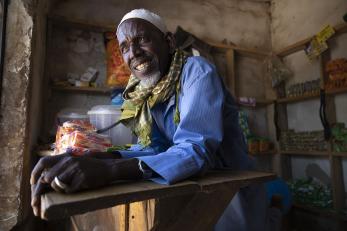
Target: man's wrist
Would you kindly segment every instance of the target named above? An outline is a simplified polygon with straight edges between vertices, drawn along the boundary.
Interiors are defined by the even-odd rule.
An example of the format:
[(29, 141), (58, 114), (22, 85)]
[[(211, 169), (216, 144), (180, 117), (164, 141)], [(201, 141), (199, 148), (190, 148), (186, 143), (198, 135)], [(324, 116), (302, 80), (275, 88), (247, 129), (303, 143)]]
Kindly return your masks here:
[(139, 158), (138, 162), (138, 165), (139, 169), (142, 173), (142, 178), (144, 179), (148, 179), (152, 177), (153, 173), (153, 171), (149, 168), (147, 164), (146, 164), (141, 160)]
[(142, 173), (139, 169), (138, 164), (138, 160), (134, 158), (129, 158), (131, 159), (120, 159), (110, 160), (108, 161), (110, 168), (112, 181), (121, 180), (132, 180), (141, 179), (142, 177)]

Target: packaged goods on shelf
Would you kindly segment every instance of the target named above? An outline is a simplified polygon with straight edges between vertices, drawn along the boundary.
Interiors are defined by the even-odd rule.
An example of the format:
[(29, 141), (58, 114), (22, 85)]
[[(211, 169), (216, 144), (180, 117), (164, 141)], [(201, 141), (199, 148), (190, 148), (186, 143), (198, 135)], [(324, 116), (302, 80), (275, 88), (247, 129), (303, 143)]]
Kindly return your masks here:
[(286, 96), (289, 97), (307, 96), (319, 94), (320, 88), (320, 79), (315, 79), (317, 80), (308, 81), (300, 83), (295, 84), (290, 86), (289, 87), (286, 92)]
[(104, 151), (108, 148), (112, 146), (110, 138), (96, 133), (96, 129), (88, 121), (76, 120), (71, 121), (63, 122), (63, 125), (58, 127), (58, 130), (56, 136), (55, 149), (53, 154), (56, 155), (64, 153), (69, 150), (73, 150), (74, 155), (81, 155), (88, 151)]
[(280, 143), (281, 150), (286, 151), (293, 151), (297, 150), (310, 151), (326, 151), (328, 147), (328, 143), (324, 138), (324, 131), (320, 131), (300, 132), (296, 132), (293, 130), (289, 130), (281, 132)]
[(333, 151), (338, 152), (347, 152), (347, 129), (343, 123), (336, 123), (332, 128), (332, 134), (333, 140), (332, 138), (333, 144)]
[(329, 75), (329, 79), (328, 79), (325, 87), (329, 90), (332, 89), (342, 88), (347, 87), (347, 59), (343, 58), (338, 58), (340, 59), (336, 59), (329, 61), (326, 65), (326, 71)]
[(332, 192), (331, 187), (322, 184), (314, 181), (310, 178), (308, 179), (299, 179), (288, 182), (289, 187), (292, 193), (293, 198), (294, 202), (315, 207), (324, 208), (332, 208)]

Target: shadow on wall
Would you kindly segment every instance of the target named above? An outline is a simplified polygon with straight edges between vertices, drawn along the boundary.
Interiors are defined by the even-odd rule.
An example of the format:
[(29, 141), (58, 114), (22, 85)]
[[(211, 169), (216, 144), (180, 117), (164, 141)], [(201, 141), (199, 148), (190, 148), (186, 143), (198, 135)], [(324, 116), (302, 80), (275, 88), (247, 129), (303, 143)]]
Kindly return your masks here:
[(312, 163), (307, 166), (305, 171), (308, 178), (312, 178), (316, 179), (322, 183), (322, 184), (326, 185), (330, 185), (331, 183), (331, 179), (323, 170), (318, 164)]

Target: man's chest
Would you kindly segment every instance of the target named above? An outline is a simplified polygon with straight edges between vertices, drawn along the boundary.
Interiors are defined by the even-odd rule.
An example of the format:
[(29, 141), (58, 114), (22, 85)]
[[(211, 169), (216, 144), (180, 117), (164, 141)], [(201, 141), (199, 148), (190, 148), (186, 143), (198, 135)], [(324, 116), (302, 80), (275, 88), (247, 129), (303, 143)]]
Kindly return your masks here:
[(151, 111), (152, 117), (157, 126), (158, 132), (168, 140), (172, 142), (174, 134), (177, 128), (177, 126), (174, 122), (174, 116), (176, 108), (175, 105), (175, 95), (173, 95), (167, 102), (156, 105), (153, 109), (152, 107)]

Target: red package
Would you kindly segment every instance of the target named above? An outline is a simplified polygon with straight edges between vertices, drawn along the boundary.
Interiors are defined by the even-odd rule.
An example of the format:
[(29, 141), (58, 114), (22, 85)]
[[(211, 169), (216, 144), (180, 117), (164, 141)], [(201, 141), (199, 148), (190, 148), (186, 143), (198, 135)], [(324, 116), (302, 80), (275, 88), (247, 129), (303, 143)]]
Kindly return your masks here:
[(89, 122), (78, 120), (64, 122), (63, 126), (59, 126), (56, 136), (54, 155), (62, 154), (68, 151), (72, 151), (76, 155), (81, 155), (88, 151), (105, 151), (107, 148), (112, 146), (110, 138), (103, 135), (97, 134), (95, 129)]
[(126, 86), (130, 76), (130, 71), (129, 69), (123, 60), (121, 53), (119, 49), (119, 45), (114, 33), (115, 32), (106, 32), (105, 35), (106, 43), (107, 65), (107, 72), (106, 85), (112, 87), (124, 87)]

